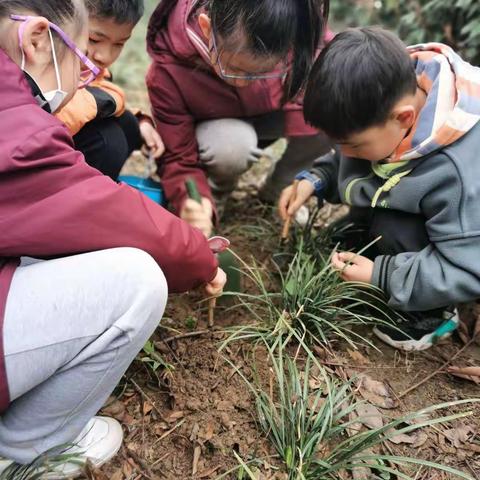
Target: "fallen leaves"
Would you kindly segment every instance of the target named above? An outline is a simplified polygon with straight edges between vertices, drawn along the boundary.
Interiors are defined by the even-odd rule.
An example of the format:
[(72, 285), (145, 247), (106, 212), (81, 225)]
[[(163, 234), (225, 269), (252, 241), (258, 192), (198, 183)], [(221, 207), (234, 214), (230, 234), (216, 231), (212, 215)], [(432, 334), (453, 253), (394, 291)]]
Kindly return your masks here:
[(448, 440), (452, 443), (454, 447), (459, 448), (465, 443), (475, 436), (475, 430), (472, 426), (460, 423), (458, 427), (449, 429), (444, 431), (443, 433)]
[[(388, 438), (389, 441), (397, 445), (402, 444), (409, 444), (414, 448), (418, 448), (424, 445), (427, 441), (429, 437), (426, 433), (419, 429), (409, 434), (397, 432), (390, 436)], [(396, 432), (394, 429), (393, 432)]]
[(392, 389), (384, 382), (375, 380), (366, 374), (362, 373), (357, 375), (356, 380), (357, 384), (357, 388), (362, 397), (371, 404), (377, 407), (385, 409), (394, 409), (398, 407), (398, 402), (394, 397)]
[(370, 429), (378, 429), (382, 428), (384, 424), (383, 420), (383, 416), (379, 409), (373, 405), (368, 403), (361, 403), (357, 406), (356, 410), (358, 421)]
[(369, 365), (371, 363), (369, 359), (364, 356), (360, 351), (356, 350), (347, 349), (347, 351), (352, 360), (361, 366)]
[(466, 345), (472, 338), (480, 346), (480, 303), (476, 302), (471, 302), (471, 303), (462, 305), (458, 307), (460, 320), (458, 332), (461, 339)]

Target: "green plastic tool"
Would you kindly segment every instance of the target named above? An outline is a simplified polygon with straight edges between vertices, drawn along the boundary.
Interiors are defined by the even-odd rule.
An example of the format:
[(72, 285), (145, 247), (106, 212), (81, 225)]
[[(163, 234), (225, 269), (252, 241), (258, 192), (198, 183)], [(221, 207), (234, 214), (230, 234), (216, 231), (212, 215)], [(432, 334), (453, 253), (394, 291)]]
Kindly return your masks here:
[[(227, 282), (224, 289), (225, 292), (234, 292), (238, 293), (241, 292), (241, 275), (239, 269), (239, 265), (237, 260), (231, 252), (227, 250), (219, 254), (218, 256), (220, 268), (227, 274)], [(189, 198), (201, 204), (201, 197), (196, 183), (194, 179), (188, 178), (185, 183)]]

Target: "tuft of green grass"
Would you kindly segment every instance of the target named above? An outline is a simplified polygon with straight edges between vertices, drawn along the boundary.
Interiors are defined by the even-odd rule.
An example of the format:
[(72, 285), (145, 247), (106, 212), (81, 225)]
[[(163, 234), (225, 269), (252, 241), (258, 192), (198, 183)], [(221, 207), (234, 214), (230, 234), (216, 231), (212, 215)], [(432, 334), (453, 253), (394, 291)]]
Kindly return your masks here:
[(0, 480), (39, 480), (43, 478), (48, 478), (48, 473), (55, 473), (58, 468), (66, 463), (75, 463), (82, 466), (86, 463), (81, 457), (81, 453), (69, 454), (65, 452), (74, 445), (64, 445), (50, 450), (39, 456), (29, 464), (23, 465), (13, 463), (0, 474)]
[[(257, 340), (266, 338), (272, 344), (278, 336), (287, 336), (292, 328), (302, 338), (307, 338), (309, 343), (313, 342), (327, 344), (334, 339), (342, 339), (354, 347), (359, 343), (373, 345), (366, 337), (357, 331), (357, 327), (394, 323), (395, 313), (388, 307), (381, 290), (373, 286), (361, 283), (343, 281), (331, 267), (331, 253), (326, 257), (317, 252), (317, 257), (305, 251), (304, 244), (300, 242), (298, 249), (291, 259), (285, 271), (278, 267), (274, 267), (273, 271), (268, 271), (254, 263), (249, 265), (242, 261), (243, 267), (242, 272), (255, 288), (256, 293), (241, 293), (236, 295), (239, 301), (237, 306), (245, 307), (254, 320), (255, 324), (229, 329), (230, 335), (226, 342), (243, 339)], [(278, 285), (274, 292), (271, 285)]]
[[(399, 434), (407, 434), (420, 429), (466, 417), (473, 413), (469, 412), (432, 418), (432, 414), (448, 407), (471, 404), (480, 400), (476, 399), (445, 403), (427, 408), (391, 421), (381, 428), (362, 431), (353, 428), (360, 419), (351, 416), (363, 402), (356, 401), (351, 383), (342, 383), (330, 377), (315, 360), (310, 351), (302, 371), (285, 352), (285, 342), (278, 341), (273, 347), (265, 342), (272, 368), (273, 376), (268, 390), (263, 387), (257, 376), (252, 383), (237, 369), (255, 396), (257, 410), (260, 426), (270, 440), (282, 461), (289, 480), (335, 480), (356, 474), (361, 470), (369, 472), (368, 479), (398, 479), (413, 480), (407, 469), (411, 467), (427, 467), (448, 473), (458, 478), (473, 480), (470, 476), (451, 467), (415, 458), (384, 453), (382, 446), (387, 439)], [(310, 383), (313, 363), (319, 370), (323, 382)], [(250, 475), (244, 464), (240, 463), (242, 468)]]
[(187, 329), (192, 331), (196, 329), (198, 324), (198, 320), (195, 316), (191, 315), (189, 315), (185, 320), (185, 325)]
[(161, 367), (168, 371), (174, 370), (174, 366), (165, 361), (165, 359), (157, 352), (154, 344), (152, 341), (148, 341), (145, 345), (139, 360), (148, 366), (151, 371), (155, 374), (157, 374), (157, 370)]

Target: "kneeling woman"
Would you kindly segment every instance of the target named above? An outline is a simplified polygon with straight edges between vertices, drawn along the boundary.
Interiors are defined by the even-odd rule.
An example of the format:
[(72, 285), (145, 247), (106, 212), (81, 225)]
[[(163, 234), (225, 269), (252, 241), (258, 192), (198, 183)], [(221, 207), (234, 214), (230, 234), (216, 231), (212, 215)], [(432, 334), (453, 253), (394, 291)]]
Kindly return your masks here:
[[(263, 200), (272, 201), (300, 170), (311, 166), (312, 161), (330, 148), (326, 139), (304, 122), (302, 108), (302, 89), (317, 52), (325, 36), (324, 28), (330, 0), (162, 0), (153, 15), (149, 26), (148, 47), (153, 61), (147, 80), (156, 126), (165, 144), (166, 152), (160, 163), (160, 171), (166, 195), (177, 214), (209, 236), (212, 230), (216, 199), (219, 212), (227, 196), (234, 188), (238, 179), (262, 153), (257, 147), (263, 147), (283, 136), (289, 139), (287, 151), (274, 170), (261, 194)], [(195, 179), (203, 198), (202, 205), (188, 198), (184, 181), (189, 177)]]
[[(0, 339), (0, 440), (1, 471), (12, 461), (26, 463), (47, 450), (66, 443), (76, 443), (78, 451), (98, 465), (106, 461), (116, 453), (122, 441), (122, 427), (112, 419), (94, 417), (161, 319), (169, 291), (180, 292), (205, 284), (210, 295), (222, 290), (224, 277), (203, 235), (125, 185), (118, 185), (86, 164), (81, 154), (75, 151), (66, 128), (51, 115), (72, 97), (80, 81), (85, 85), (94, 78), (97, 69), (83, 54), (87, 44), (87, 14), (82, 0), (1, 0), (0, 5), (0, 181), (0, 329), (4, 339)], [(64, 464), (58, 476), (72, 476), (77, 473), (78, 465)]]

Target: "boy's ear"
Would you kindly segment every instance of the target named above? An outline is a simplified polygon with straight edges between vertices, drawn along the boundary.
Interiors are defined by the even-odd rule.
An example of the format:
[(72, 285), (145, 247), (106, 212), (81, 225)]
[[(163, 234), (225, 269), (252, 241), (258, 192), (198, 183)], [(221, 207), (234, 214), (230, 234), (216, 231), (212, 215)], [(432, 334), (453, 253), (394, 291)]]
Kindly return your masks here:
[(212, 30), (211, 20), (209, 16), (204, 13), (203, 13), (199, 15), (198, 20), (199, 25), (202, 32), (206, 39), (210, 39), (211, 34)]
[(406, 129), (407, 130), (411, 128), (415, 122), (416, 118), (416, 113), (415, 109), (413, 105), (405, 105), (397, 108), (394, 112), (394, 117), (396, 121), (398, 121), (402, 129)]
[(49, 23), (47, 19), (43, 17), (35, 17), (25, 23), (22, 39), (22, 46), (27, 63), (50, 63), (52, 58), (51, 40), (49, 34)]

